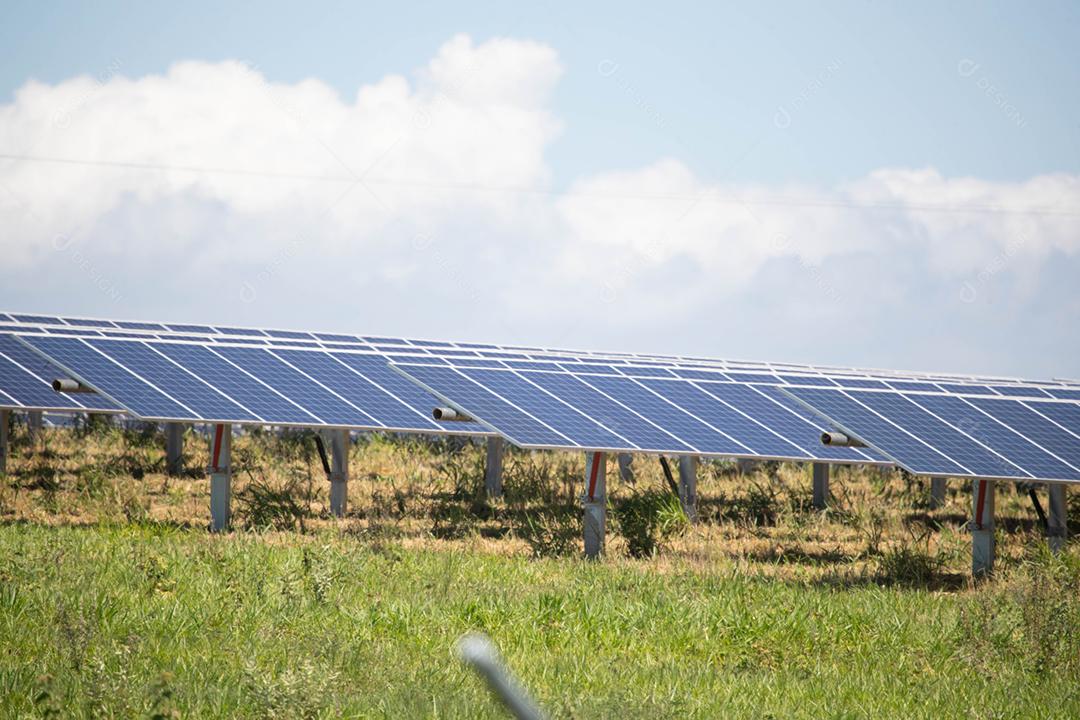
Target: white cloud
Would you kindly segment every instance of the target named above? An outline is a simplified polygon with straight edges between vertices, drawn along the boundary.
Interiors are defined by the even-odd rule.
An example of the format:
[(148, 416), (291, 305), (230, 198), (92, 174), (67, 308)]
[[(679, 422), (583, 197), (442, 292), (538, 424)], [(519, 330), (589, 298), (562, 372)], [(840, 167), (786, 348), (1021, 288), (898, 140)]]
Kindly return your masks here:
[[(1080, 178), (1056, 173), (1013, 183), (944, 177), (932, 169), (883, 168), (836, 187), (705, 182), (678, 159), (666, 158), (634, 170), (580, 177), (565, 194), (548, 193), (551, 174), (545, 155), (561, 128), (550, 101), (563, 68), (554, 50), (538, 43), (505, 38), (478, 43), (458, 35), (411, 77), (390, 75), (345, 99), (318, 78), (280, 85), (244, 62), (178, 62), (163, 75), (122, 78), (121, 69), (50, 85), (28, 81), (0, 111), (0, 152), (190, 168), (255, 170), (287, 177), (0, 160), (0, 278), (6, 305), (90, 314), (169, 316), (574, 345), (618, 346), (895, 365), (937, 366), (934, 334), (947, 333), (953, 359), (989, 358), (985, 367), (1046, 369), (1077, 366), (1077, 341), (1061, 329), (1077, 321), (1077, 303), (1047, 300), (1073, 296), (1061, 285), (1078, 266)], [(1059, 321), (1040, 324), (1042, 346), (1071, 354), (1028, 362), (1021, 347), (1002, 347), (996, 330), (1017, 327), (1033, 312), (1049, 313)], [(827, 353), (813, 342), (826, 328), (846, 338)], [(940, 211), (974, 205), (983, 212)]]

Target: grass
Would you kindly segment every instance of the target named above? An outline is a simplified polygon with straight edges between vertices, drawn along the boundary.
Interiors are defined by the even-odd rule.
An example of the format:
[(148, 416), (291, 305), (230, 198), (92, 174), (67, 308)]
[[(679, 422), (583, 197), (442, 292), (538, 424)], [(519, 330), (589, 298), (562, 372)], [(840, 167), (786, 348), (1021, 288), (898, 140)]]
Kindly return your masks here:
[[(466, 443), (402, 441), (374, 436), (353, 446), (349, 517), (339, 521), (326, 515), (326, 481), (308, 438), (258, 433), (236, 439), (236, 531), (217, 537), (205, 533), (208, 486), (201, 474), (166, 479), (157, 438), (105, 428), (82, 434), (50, 429), (35, 447), (17, 431), (0, 507), (0, 717), (504, 717), (477, 679), (451, 656), (455, 639), (470, 629), (490, 633), (526, 686), (555, 717), (1080, 717), (1080, 554), (1075, 543), (1058, 558), (1046, 552), (1023, 497), (1005, 489), (998, 497), (1000, 567), (994, 579), (973, 587), (968, 580), (967, 495), (956, 482), (945, 509), (917, 510), (926, 488), (890, 473), (851, 469), (833, 474), (834, 507), (823, 513), (808, 509), (808, 471), (795, 465), (764, 465), (748, 476), (723, 463), (703, 463), (699, 483), (701, 522), (687, 529), (675, 521), (658, 466), (638, 460), (633, 488), (609, 474), (612, 498), (631, 514), (631, 525), (659, 541), (641, 558), (613, 520), (607, 558), (597, 563), (580, 559), (580, 459), (569, 455), (512, 453), (506, 458), (505, 500), (488, 501), (482, 495), (482, 449)], [(189, 468), (206, 466), (205, 449), (189, 434)]]

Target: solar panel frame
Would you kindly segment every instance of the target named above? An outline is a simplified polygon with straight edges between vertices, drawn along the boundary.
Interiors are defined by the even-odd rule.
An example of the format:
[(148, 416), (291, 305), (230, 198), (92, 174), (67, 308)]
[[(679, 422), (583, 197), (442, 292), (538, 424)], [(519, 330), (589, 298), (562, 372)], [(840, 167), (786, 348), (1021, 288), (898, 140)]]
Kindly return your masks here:
[[(831, 388), (805, 388), (781, 387), (782, 391), (845, 434), (873, 446), (902, 467), (916, 475), (961, 477), (1018, 482), (1041, 482), (1075, 484), (1080, 482), (1080, 435), (1044, 416), (1030, 407), (1031, 403), (1054, 403), (1077, 410), (1080, 423), (1080, 406), (1071, 401), (977, 396), (964, 397), (940, 393), (909, 392)], [(955, 425), (931, 412), (936, 422), (945, 424), (953, 432), (983, 447), (1001, 459), (1000, 463), (988, 467), (979, 462), (981, 469), (972, 469), (973, 457), (952, 456), (942, 445), (948, 433), (929, 431), (923, 436), (913, 431), (912, 419), (885, 412), (859, 399), (876, 396), (895, 396), (918, 405), (918, 398), (955, 398), (977, 409), (992, 407), (1030, 412), (1054, 426), (1055, 432), (1071, 441), (1075, 457), (1061, 457), (1060, 442), (1036, 443), (1040, 449), (1055, 456), (1071, 468), (1070, 477), (1046, 477), (1032, 472), (1010, 456), (1016, 457), (1018, 452), (1000, 444), (990, 446), (971, 434), (973, 429)], [(897, 443), (898, 434), (894, 431), (881, 430), (880, 423), (887, 423), (933, 452), (910, 453)], [(1030, 445), (1033, 439), (997, 414), (983, 412), (990, 420), (994, 420)], [(934, 423), (919, 423), (924, 429), (934, 427)], [(933, 455), (944, 458), (945, 462), (934, 460)], [(1020, 472), (1008, 471), (1010, 465)]]
[[(252, 424), (291, 427), (312, 427), (345, 428), (364, 431), (441, 435), (485, 436), (491, 433), (474, 423), (459, 423), (448, 426), (426, 418), (424, 412), (415, 407), (417, 422), (411, 425), (380, 422), (330, 389), (322, 388), (326, 393), (337, 396), (341, 404), (353, 408), (357, 417), (367, 417), (367, 421), (346, 422), (339, 416), (327, 419), (274, 388), (227, 357), (243, 351), (272, 353), (274, 348), (253, 347), (244, 343), (200, 342), (155, 339), (147, 338), (143, 340), (69, 337), (44, 334), (24, 334), (16, 336), (19, 341), (44, 358), (53, 358), (58, 351), (41, 348), (43, 340), (65, 340), (79, 343), (96, 352), (131, 377), (123, 379), (129, 383), (136, 380), (146, 385), (149, 391), (138, 385), (133, 386), (139, 391), (141, 407), (137, 410), (123, 400), (117, 388), (103, 389), (101, 378), (94, 378), (63, 362), (51, 360), (65, 375), (97, 389), (100, 394), (141, 419), (157, 422)], [(127, 368), (115, 358), (90, 344), (95, 340), (100, 343), (129, 343), (157, 350), (159, 345), (202, 349), (250, 377), (269, 393), (279, 395), (297, 408), (298, 413), (289, 418), (281, 416), (270, 417), (248, 407), (244, 399), (235, 397), (219, 384), (179, 362), (178, 367), (192, 376), (188, 381), (204, 383), (248, 412), (250, 416), (239, 413), (226, 417), (201, 414), (166, 390), (133, 368)], [(166, 399), (152, 398), (159, 408), (165, 402), (174, 403), (179, 412), (165, 413), (153, 412), (146, 398), (148, 393), (156, 393)], [(382, 388), (381, 384), (345, 364), (341, 366), (354, 374), (358, 383), (366, 382)], [(320, 356), (333, 357), (334, 353), (322, 348), (293, 348), (294, 352), (307, 352)], [(365, 351), (364, 356), (387, 362), (384, 355)], [(414, 407), (384, 387), (384, 391), (407, 406)], [(116, 370), (106, 366), (114, 375), (113, 380), (104, 384), (114, 386)], [(176, 363), (166, 350), (165, 358)], [(312, 385), (320, 385), (317, 381), (307, 378)]]
[[(715, 402), (742, 416), (742, 422), (759, 426), (757, 432), (773, 434), (795, 451), (778, 453), (755, 449), (726, 428), (696, 414), (684, 406), (658, 394), (653, 395), (729, 439), (737, 446), (723, 451), (696, 446), (678, 433), (673, 433), (662, 423), (649, 422), (645, 409), (639, 410), (597, 387), (612, 382), (633, 382), (649, 393), (648, 382), (684, 383), (693, 387), (692, 381), (675, 378), (635, 378), (566, 370), (531, 371), (491, 370), (486, 372), (459, 366), (435, 367), (393, 361), (390, 367), (413, 381), (448, 405), (466, 414), (520, 447), (528, 449), (551, 449), (596, 452), (631, 452), (651, 454), (680, 454), (704, 457), (738, 458), (808, 462), (894, 464), (890, 461), (863, 454), (842, 459), (795, 443), (720, 399), (714, 398)], [(620, 406), (627, 417), (634, 415), (671, 436), (672, 442), (660, 447), (634, 438), (630, 433), (632, 425), (623, 421), (611, 405), (600, 415), (579, 396), (568, 395), (565, 388), (543, 382), (539, 386), (546, 396), (526, 395), (512, 388), (513, 383), (536, 383), (542, 376), (573, 379), (582, 382), (614, 404)], [(523, 437), (511, 421), (498, 421), (495, 411), (504, 412), (511, 408), (528, 419), (565, 438), (567, 442), (537, 441)], [(622, 443), (580, 441), (581, 425), (575, 427), (565, 415), (558, 423), (558, 403), (569, 407), (575, 422), (583, 424), (591, 422), (623, 439)], [(776, 412), (791, 412), (777, 403)], [(750, 387), (748, 383), (728, 383)], [(763, 396), (765, 402), (774, 402)]]

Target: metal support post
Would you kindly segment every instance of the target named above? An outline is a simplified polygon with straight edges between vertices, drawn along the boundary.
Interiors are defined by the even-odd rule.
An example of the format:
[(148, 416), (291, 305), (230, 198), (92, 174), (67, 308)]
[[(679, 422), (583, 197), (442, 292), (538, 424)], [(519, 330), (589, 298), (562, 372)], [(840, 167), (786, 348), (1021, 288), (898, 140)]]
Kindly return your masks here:
[(211, 532), (222, 532), (228, 530), (231, 513), (231, 450), (232, 426), (227, 424), (216, 424), (213, 429), (210, 440), (210, 464), (209, 469), (211, 486), (210, 490)]
[(679, 456), (679, 497), (683, 510), (691, 522), (697, 522), (697, 456)]
[(0, 475), (5, 474), (7, 461), (9, 441), (10, 410), (0, 410)]
[(994, 512), (995, 508), (994, 495), (995, 485), (993, 481), (975, 479), (973, 483), (973, 519), (969, 526), (972, 537), (972, 575), (977, 578), (989, 575), (993, 569), (995, 550), (994, 527)]
[(602, 453), (586, 453), (586, 493), (583, 498), (583, 534), (585, 557), (590, 558), (598, 558), (604, 551), (606, 528), (606, 455)]
[(1047, 527), (1048, 544), (1051, 550), (1056, 553), (1061, 551), (1065, 546), (1068, 535), (1068, 528), (1067, 523), (1068, 517), (1066, 491), (1066, 485), (1058, 483), (1048, 484), (1049, 502), (1049, 509)]
[(946, 489), (946, 478), (942, 477), (932, 477), (930, 489), (930, 507), (933, 509), (939, 509), (945, 505)]
[(42, 411), (36, 410), (27, 412), (28, 435), (31, 443), (36, 443), (41, 436), (43, 425), (43, 415)]
[(813, 480), (812, 489), (812, 503), (814, 508), (819, 509), (825, 509), (829, 503), (829, 481), (830, 469), (828, 463), (814, 463), (812, 473)]
[(329, 430), (330, 440), (330, 458), (331, 462), (330, 481), (330, 513), (336, 517), (342, 517), (347, 513), (348, 499), (348, 472), (349, 450), (351, 443), (350, 431), (346, 429)]
[(503, 480), (502, 475), (504, 451), (504, 441), (502, 437), (491, 436), (487, 438), (486, 451), (485, 480), (485, 489), (487, 497), (492, 499), (501, 497), (503, 493)]
[(184, 460), (183, 455), (184, 425), (180, 423), (167, 423), (165, 427), (166, 445), (166, 473), (171, 476), (177, 476), (183, 473)]

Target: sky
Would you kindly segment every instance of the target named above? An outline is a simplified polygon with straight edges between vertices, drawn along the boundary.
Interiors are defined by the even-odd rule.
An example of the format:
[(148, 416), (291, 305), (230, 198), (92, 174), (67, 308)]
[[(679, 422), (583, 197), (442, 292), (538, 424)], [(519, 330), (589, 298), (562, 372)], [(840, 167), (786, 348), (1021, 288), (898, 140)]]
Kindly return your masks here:
[(373, 334), (1032, 377), (1080, 377), (1080, 7), (1075, 3), (759, 3), (721, 6), (714, 3), (229, 3), (6, 3), (0, 19), (0, 308), (32, 312), (346, 331)]

